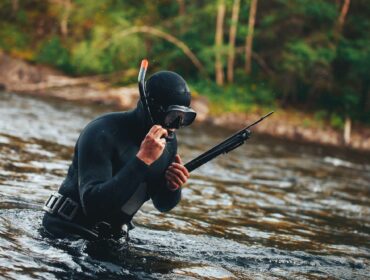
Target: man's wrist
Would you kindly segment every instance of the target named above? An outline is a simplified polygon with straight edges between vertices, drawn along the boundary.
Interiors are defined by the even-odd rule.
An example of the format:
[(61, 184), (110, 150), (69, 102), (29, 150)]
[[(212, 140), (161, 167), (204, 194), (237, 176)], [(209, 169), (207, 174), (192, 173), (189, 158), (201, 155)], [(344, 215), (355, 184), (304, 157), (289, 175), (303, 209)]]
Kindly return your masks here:
[(145, 164), (149, 166), (150, 165), (154, 162), (150, 159), (146, 157), (139, 152), (140, 153), (137, 153), (136, 157), (140, 160), (144, 162)]

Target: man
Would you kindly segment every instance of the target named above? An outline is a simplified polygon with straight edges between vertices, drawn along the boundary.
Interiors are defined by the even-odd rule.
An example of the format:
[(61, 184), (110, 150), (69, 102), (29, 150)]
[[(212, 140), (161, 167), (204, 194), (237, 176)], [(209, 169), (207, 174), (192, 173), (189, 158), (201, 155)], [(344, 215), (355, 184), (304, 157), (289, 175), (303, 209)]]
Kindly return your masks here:
[(61, 238), (83, 238), (88, 239), (111, 238), (118, 238), (122, 236), (122, 226), (130, 223), (132, 218), (146, 200), (152, 199), (154, 206), (161, 212), (168, 212), (179, 203), (181, 196), (181, 187), (189, 177), (189, 173), (183, 165), (180, 157), (177, 153), (177, 142), (174, 130), (179, 127), (189, 125), (194, 119), (196, 114), (190, 107), (191, 95), (185, 80), (175, 72), (163, 71), (155, 74), (146, 82), (145, 95), (141, 97), (136, 108), (131, 111), (106, 114), (92, 121), (85, 127), (76, 143), (73, 160), (69, 168), (67, 176), (56, 194), (51, 195), (44, 207), (46, 211), (43, 221), (44, 228), (51, 236)]

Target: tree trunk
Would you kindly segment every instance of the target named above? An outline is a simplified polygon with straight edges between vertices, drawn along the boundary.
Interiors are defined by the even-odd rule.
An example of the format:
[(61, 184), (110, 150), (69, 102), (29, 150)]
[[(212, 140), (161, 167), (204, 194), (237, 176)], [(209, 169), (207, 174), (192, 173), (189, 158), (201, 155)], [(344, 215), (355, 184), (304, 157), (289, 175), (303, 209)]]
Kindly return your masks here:
[(338, 19), (337, 26), (337, 33), (339, 36), (341, 32), (342, 32), (345, 21), (346, 16), (348, 13), (350, 4), (350, 0), (344, 0), (343, 6), (342, 6), (340, 15)]
[(180, 35), (184, 34), (186, 30), (186, 26), (184, 24), (186, 21), (184, 15), (185, 17), (186, 9), (185, 0), (177, 0), (178, 6), (178, 12), (179, 17), (182, 17), (179, 28), (179, 33)]
[(68, 36), (68, 22), (72, 6), (71, 0), (50, 0), (48, 1), (54, 4), (60, 5), (61, 7), (62, 12), (60, 20), (60, 29), (61, 33), (64, 37)]
[(177, 0), (179, 7), (179, 15), (181, 16), (185, 15), (186, 10), (185, 1), (186, 0)]
[(223, 36), (223, 27), (225, 12), (226, 9), (224, 0), (219, 0), (218, 4), (218, 8), (216, 24), (215, 45), (215, 64), (216, 84), (222, 86), (224, 83), (224, 76), (222, 58)]
[(61, 22), (61, 32), (64, 37), (68, 36), (68, 22), (71, 9), (71, 1), (69, 0), (64, 0), (63, 3), (64, 8), (62, 17)]
[(345, 120), (344, 131), (343, 137), (344, 143), (345, 145), (349, 145), (351, 140), (351, 121), (350, 117), (346, 116)]
[[(335, 47), (336, 48), (337, 48), (338, 42), (342, 32), (346, 17), (348, 13), (350, 4), (350, 0), (344, 0), (338, 20), (336, 26), (334, 33)], [(345, 116), (345, 121), (343, 135), (343, 140), (345, 145), (349, 145), (351, 140), (351, 120), (349, 116)]]
[(233, 6), (231, 23), (230, 27), (229, 40), (228, 60), (227, 67), (227, 78), (229, 83), (233, 83), (234, 77), (234, 71), (235, 51), (235, 44), (236, 38), (237, 28), (239, 17), (240, 4), (240, 0), (234, 0)]
[(258, 0), (251, 0), (249, 17), (248, 28), (248, 33), (246, 38), (245, 57), (245, 71), (248, 75), (249, 74), (251, 73), (251, 69), (252, 49), (253, 37), (255, 21), (257, 8), (257, 4)]
[(19, 6), (19, 1), (17, 0), (12, 0), (12, 8), (13, 14), (16, 14), (18, 12)]

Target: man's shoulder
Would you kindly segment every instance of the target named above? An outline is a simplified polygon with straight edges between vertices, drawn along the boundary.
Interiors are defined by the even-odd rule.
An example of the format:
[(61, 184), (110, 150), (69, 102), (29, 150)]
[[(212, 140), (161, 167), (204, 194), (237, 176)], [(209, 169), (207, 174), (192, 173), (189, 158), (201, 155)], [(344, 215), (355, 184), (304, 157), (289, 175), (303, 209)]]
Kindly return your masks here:
[(94, 119), (89, 123), (86, 125), (85, 129), (90, 128), (103, 127), (108, 129), (110, 128), (114, 128), (115, 126), (119, 126), (123, 125), (127, 122), (128, 122), (130, 118), (129, 119), (130, 112), (111, 112), (99, 116)]
[(130, 122), (129, 114), (131, 112), (112, 112), (97, 117), (87, 124), (81, 133), (81, 136), (86, 135), (94, 135), (95, 137), (100, 136), (114, 134), (118, 129), (122, 130), (126, 123)]

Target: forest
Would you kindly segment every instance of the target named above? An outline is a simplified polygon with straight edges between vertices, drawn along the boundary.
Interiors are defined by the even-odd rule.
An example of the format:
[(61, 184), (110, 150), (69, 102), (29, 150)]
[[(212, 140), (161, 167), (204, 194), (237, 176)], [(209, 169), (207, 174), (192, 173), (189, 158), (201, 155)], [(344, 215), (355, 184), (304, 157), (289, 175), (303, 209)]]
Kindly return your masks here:
[(370, 1), (362, 0), (247, 0), (190, 1), (184, 0), (171, 1), (95, 0), (2, 0), (0, 4), (0, 50), (13, 56), (33, 63), (52, 66), (71, 76), (105, 75), (113, 85), (133, 84), (137, 78), (138, 67), (142, 58), (147, 57), (150, 62), (150, 72), (165, 69), (176, 71), (185, 77), (194, 92), (206, 96), (223, 110), (247, 112), (256, 108), (290, 108), (311, 113), (315, 118), (329, 121), (333, 127), (342, 128), (347, 119), (366, 124), (370, 124)]

